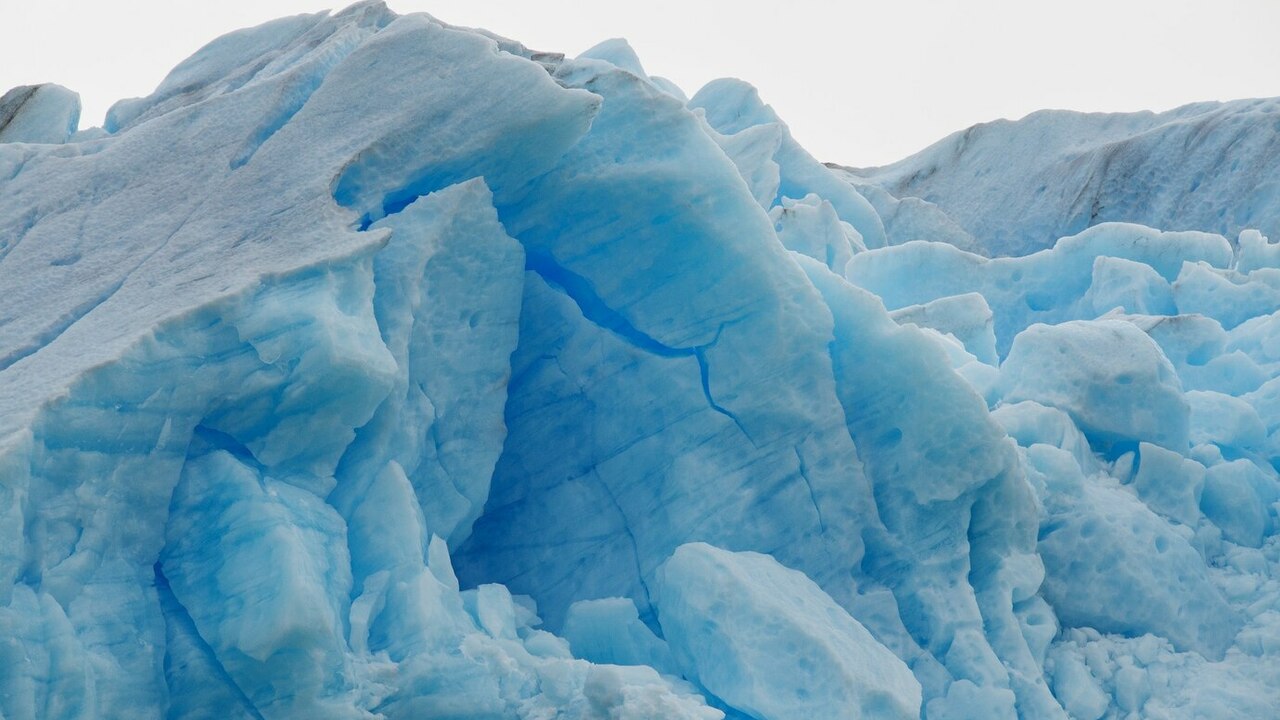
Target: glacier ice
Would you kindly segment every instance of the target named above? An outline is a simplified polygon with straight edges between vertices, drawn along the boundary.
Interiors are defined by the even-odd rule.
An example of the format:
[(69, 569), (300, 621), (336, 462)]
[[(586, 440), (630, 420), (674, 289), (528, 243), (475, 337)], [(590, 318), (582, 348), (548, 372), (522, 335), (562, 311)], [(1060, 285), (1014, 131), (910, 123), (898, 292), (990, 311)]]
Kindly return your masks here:
[(1065, 411), (1096, 448), (1105, 449), (1144, 439), (1160, 446), (1179, 449), (1189, 445), (1190, 407), (1174, 369), (1151, 338), (1131, 324), (1117, 320), (1105, 319), (1089, 321), (1076, 320), (1056, 325), (1035, 324), (1018, 335), (1001, 367), (1002, 395), (1011, 402), (1030, 400)]
[(1272, 238), (1280, 237), (1280, 187), (1275, 178), (1280, 156), (1275, 127), (1280, 118), (1280, 101), (1274, 98), (1194, 103), (1162, 113), (1085, 113), (1057, 110), (1038, 111), (1018, 121), (999, 120), (958, 131), (914, 155), (884, 167), (840, 170), (856, 185), (872, 187), (891, 198), (918, 198), (940, 211), (977, 246), (994, 255), (1024, 255), (1053, 245), (1056, 240), (1101, 222), (1120, 221), (1173, 230), (1200, 230), (1231, 236), (1252, 229)]
[(731, 553), (700, 542), (679, 546), (659, 571), (659, 604), (662, 628), (678, 664), (685, 674), (737, 710), (752, 716), (772, 718), (918, 718), (920, 710), (920, 687), (907, 666), (802, 573), (783, 567), (769, 556), (753, 552)]
[(77, 130), (80, 114), (80, 101), (77, 93), (52, 83), (33, 86), (18, 86), (0, 96), (0, 142), (11, 143), (35, 143), (54, 144), (67, 142)]
[(0, 635), (0, 718), (558, 718), (779, 720), (800, 717), (1041, 719), (1270, 717), (1280, 705), (1280, 247), (1276, 242), (1272, 100), (1196, 105), (1163, 114), (1089, 116), (1053, 111), (969, 130), (888, 168), (849, 170), (818, 163), (747, 82), (721, 78), (692, 94), (649, 74), (625, 40), (610, 39), (573, 58), (364, 1), (342, 11), (285, 18), (219, 38), (176, 67), (150, 96), (117, 102), (100, 128), (79, 129), (79, 97), (55, 85), (15, 88), (0, 99)]

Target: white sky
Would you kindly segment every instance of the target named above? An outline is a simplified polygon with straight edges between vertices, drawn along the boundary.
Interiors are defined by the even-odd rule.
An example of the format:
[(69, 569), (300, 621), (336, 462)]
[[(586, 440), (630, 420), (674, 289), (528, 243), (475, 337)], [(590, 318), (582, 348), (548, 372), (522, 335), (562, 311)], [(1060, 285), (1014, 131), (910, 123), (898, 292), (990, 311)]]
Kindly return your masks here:
[[(488, 28), (537, 49), (575, 54), (608, 37), (627, 37), (650, 73), (671, 78), (690, 93), (712, 78), (729, 75), (751, 81), (790, 125), (796, 138), (820, 159), (861, 167), (899, 159), (957, 129), (1000, 117), (1016, 118), (1045, 107), (1098, 111), (1161, 110), (1196, 100), (1280, 96), (1280, 0), (999, 0), (772, 0), (649, 0), (624, 3), (557, 0), (389, 0), (400, 13), (425, 10), (450, 23)], [(80, 92), (85, 106), (81, 127), (99, 123), (115, 99), (149, 94), (171, 67), (219, 34), (276, 17), (326, 8), (326, 0), (0, 0), (0, 89), (50, 80)]]

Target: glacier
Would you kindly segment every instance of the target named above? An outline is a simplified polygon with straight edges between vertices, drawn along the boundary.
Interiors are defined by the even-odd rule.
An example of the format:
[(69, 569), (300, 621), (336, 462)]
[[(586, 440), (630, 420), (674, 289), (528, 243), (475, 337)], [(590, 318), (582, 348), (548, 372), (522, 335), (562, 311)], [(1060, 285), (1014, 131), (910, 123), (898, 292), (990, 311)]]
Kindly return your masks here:
[(117, 102), (101, 126), (81, 129), (79, 96), (55, 84), (14, 88), (0, 105), (0, 718), (440, 718), (1081, 720), (1273, 717), (1280, 706), (1280, 249), (1275, 186), (1276, 100), (1199, 104), (1161, 114), (1087, 115), (1052, 110), (968, 130), (887, 168), (853, 169), (819, 163), (748, 82), (721, 78), (688, 95), (612, 38), (573, 58), (366, 0), (339, 12), (288, 17), (218, 38), (176, 67), (150, 96)]
[(886, 216), (893, 235), (899, 239), (939, 239), (992, 255), (1026, 255), (1101, 222), (1122, 221), (1170, 230), (1201, 230), (1234, 238), (1250, 228), (1270, 237), (1280, 237), (1280, 186), (1275, 178), (1280, 165), (1280, 100), (1273, 98), (1194, 103), (1161, 113), (1084, 113), (1056, 110), (1039, 111), (1017, 121), (999, 120), (962, 130), (903, 160), (878, 168), (836, 168), (837, 172), (864, 192)]

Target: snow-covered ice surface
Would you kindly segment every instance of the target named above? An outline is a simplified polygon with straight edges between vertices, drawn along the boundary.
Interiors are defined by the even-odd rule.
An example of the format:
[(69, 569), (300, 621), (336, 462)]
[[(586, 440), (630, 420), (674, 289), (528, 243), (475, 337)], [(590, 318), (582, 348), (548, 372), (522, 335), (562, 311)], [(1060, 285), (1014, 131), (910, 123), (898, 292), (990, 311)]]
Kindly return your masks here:
[(9, 143), (17, 142), (54, 144), (66, 142), (76, 131), (80, 113), (79, 95), (63, 87), (52, 84), (14, 87), (0, 97), (0, 142)]
[(1197, 106), (1161, 115), (1091, 117), (1056, 112), (976, 130), (874, 173), (831, 170), (809, 155), (748, 83), (719, 79), (691, 95), (646, 71), (626, 42), (610, 39), (573, 59), (366, 1), (339, 13), (291, 17), (220, 38), (177, 67), (151, 96), (118, 102), (101, 128), (78, 129), (79, 99), (57, 85), (13, 89), (0, 106), (0, 718), (756, 718), (1066, 719), (1274, 717), (1280, 694), (1280, 261), (1275, 208), (1272, 100)]
[(999, 255), (1022, 255), (1051, 246), (1057, 239), (1105, 221), (1133, 222), (1169, 230), (1199, 230), (1234, 237), (1244, 229), (1256, 229), (1273, 238), (1280, 237), (1280, 98), (1196, 103), (1162, 113), (1083, 113), (1054, 110), (1039, 111), (1017, 121), (999, 120), (957, 132), (914, 155), (881, 168), (840, 169), (877, 205), (895, 242), (917, 239), (939, 240)]

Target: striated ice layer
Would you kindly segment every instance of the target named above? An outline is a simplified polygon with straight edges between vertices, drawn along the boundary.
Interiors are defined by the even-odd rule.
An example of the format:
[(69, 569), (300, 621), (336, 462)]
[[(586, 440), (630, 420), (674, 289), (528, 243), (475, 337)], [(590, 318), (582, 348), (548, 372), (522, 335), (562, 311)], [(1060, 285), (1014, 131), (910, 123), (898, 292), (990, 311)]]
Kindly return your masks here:
[[(102, 128), (73, 134), (79, 102), (53, 85), (14, 90), (0, 105), (0, 718), (446, 718), (775, 719), (825, 717), (964, 719), (1268, 717), (1280, 698), (1280, 246), (1242, 226), (1263, 217), (1269, 185), (1239, 192), (1267, 158), (1241, 157), (1241, 171), (1200, 167), (1220, 133), (1206, 118), (1240, 126), (1245, 147), (1264, 129), (1267, 100), (1108, 120), (1049, 113), (1018, 126), (1093, 163), (1098, 144), (1164, 146), (1193, 127), (1207, 132), (1177, 173), (1204, 172), (1202, 207), (1163, 187), (1128, 184), (1130, 212), (1057, 221), (1053, 204), (973, 204), (948, 190), (1000, 137), (977, 137), (957, 156), (926, 150), (936, 178), (855, 177), (815, 161), (748, 83), (718, 79), (693, 95), (649, 74), (625, 40), (607, 40), (574, 59), (365, 1), (339, 13), (295, 16), (221, 37), (178, 66), (150, 96), (116, 103)], [(1109, 174), (1081, 198), (1112, 198)], [(1164, 150), (1142, 156), (1141, 167), (1173, 163)], [(937, 190), (914, 198), (902, 188), (932, 181)]]

